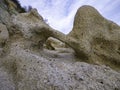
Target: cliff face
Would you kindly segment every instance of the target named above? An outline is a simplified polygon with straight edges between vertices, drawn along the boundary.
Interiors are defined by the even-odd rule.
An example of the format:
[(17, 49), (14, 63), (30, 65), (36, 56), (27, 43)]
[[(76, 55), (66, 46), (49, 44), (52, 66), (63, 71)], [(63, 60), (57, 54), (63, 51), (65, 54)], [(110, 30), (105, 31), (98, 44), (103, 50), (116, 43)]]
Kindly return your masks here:
[[(120, 32), (120, 27), (114, 23), (103, 18), (93, 7), (89, 6), (84, 6), (78, 9), (75, 19), (73, 30), (67, 35), (64, 34), (58, 31), (53, 29), (48, 25), (44, 21), (42, 17), (38, 13), (36, 9), (32, 9), (30, 12), (24, 13), (19, 13), (19, 9), (16, 9), (16, 4), (10, 0), (6, 3), (7, 0), (1, 0), (0, 3), (0, 90), (120, 90), (120, 58), (119, 60), (120, 55), (119, 52), (120, 40), (119, 36)], [(53, 37), (52, 39), (48, 37)]]

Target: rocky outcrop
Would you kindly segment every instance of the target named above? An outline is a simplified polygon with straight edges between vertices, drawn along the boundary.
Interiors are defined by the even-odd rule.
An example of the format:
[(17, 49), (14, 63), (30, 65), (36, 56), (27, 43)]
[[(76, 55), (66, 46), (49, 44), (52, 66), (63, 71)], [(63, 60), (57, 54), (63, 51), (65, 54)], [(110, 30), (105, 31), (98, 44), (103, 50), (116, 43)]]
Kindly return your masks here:
[[(73, 48), (76, 53), (76, 55), (84, 61), (91, 63), (102, 64), (108, 65), (113, 68), (120, 68), (119, 66), (120, 64), (120, 56), (119, 52), (120, 38), (119, 40), (120, 27), (111, 21), (107, 20), (103, 17), (101, 16), (97, 10), (90, 6), (82, 6), (78, 11), (75, 17), (75, 20), (73, 30), (67, 35), (64, 34), (53, 29), (49, 26), (43, 22), (36, 22), (40, 24), (33, 24), (36, 26), (30, 26), (25, 24), (26, 22), (24, 24), (24, 25), (29, 27), (27, 28), (32, 31), (29, 32), (34, 32), (38, 34), (39, 35), (38, 38), (39, 38), (37, 43), (41, 41), (44, 42), (46, 41), (48, 37), (52, 37), (56, 38)], [(20, 22), (25, 22), (19, 20), (21, 18), (18, 16), (16, 16), (17, 20), (16, 18), (15, 25), (18, 20), (20, 21)], [(41, 35), (45, 38), (41, 40), (39, 40)], [(19, 23), (16, 25), (19, 27), (21, 27), (21, 24)], [(24, 14), (25, 16), (23, 20), (25, 20), (26, 14)], [(25, 27), (23, 28), (25, 31)], [(22, 18), (24, 17), (22, 16), (21, 16)], [(34, 40), (36, 41), (35, 38)], [(28, 33), (27, 35), (29, 35)]]
[[(10, 12), (9, 9), (1, 7), (6, 5), (4, 0), (0, 0), (0, 12), (3, 12), (0, 18), (0, 90), (119, 90), (120, 86), (119, 53), (119, 26), (110, 21), (107, 20), (100, 15), (93, 7), (89, 6), (84, 6), (79, 9), (75, 17), (75, 20), (73, 30), (67, 35), (55, 30), (45, 23), (42, 17), (38, 13), (36, 9), (32, 9), (30, 12), (24, 13), (20, 13), (13, 7), (13, 12), (15, 9), (17, 13)], [(51, 47), (56, 50), (44, 49), (44, 44)], [(55, 48), (59, 47), (59, 51)], [(9, 16), (6, 18), (3, 16)], [(48, 37), (53, 37), (52, 39)], [(66, 45), (68, 45), (67, 47), (66, 49)]]
[(88, 53), (86, 53), (90, 62), (94, 62), (99, 64), (100, 63), (108, 65), (112, 67), (119, 67), (120, 65), (120, 36), (120, 26), (119, 26), (113, 22), (106, 19), (100, 15), (98, 11), (94, 8), (90, 6), (84, 6), (80, 8), (79, 8), (75, 17), (74, 25), (73, 29), (69, 34), (68, 36), (72, 37), (77, 40), (80, 44), (81, 45), (83, 46), (83, 50), (87, 52)]

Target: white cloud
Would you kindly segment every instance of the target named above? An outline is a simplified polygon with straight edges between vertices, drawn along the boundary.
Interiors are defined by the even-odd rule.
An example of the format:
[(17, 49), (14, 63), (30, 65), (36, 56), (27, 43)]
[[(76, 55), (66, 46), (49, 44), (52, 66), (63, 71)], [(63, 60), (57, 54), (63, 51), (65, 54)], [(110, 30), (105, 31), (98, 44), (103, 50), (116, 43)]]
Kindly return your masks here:
[[(48, 23), (54, 28), (63, 32), (66, 33), (70, 32), (71, 28), (72, 30), (74, 16), (78, 8), (83, 5), (91, 5), (98, 9), (102, 15), (109, 19), (113, 19), (111, 20), (115, 21), (120, 24), (120, 19), (119, 21), (120, 17), (120, 13), (117, 13), (117, 15), (114, 13), (112, 12), (115, 12), (111, 10), (114, 10), (116, 8), (117, 10), (116, 6), (120, 5), (120, 0), (114, 0), (116, 1), (108, 0), (20, 0), (20, 1), (22, 5), (22, 6), (26, 6), (30, 5), (35, 8), (37, 8), (39, 12), (44, 18), (48, 19)], [(118, 14), (119, 16), (117, 16)]]

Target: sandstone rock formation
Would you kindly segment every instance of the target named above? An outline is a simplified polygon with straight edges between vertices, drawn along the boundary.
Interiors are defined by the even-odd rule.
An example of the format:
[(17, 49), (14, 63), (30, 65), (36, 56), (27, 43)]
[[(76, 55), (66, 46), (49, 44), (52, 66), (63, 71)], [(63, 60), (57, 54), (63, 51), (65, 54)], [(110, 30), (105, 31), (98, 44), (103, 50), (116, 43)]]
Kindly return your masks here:
[(57, 39), (50, 37), (50, 39), (49, 37), (45, 43), (46, 48), (51, 50), (55, 50), (59, 48), (66, 48), (67, 46), (62, 42)]
[[(2, 12), (0, 15), (0, 90), (119, 90), (120, 88), (120, 60), (119, 58), (120, 56), (119, 52), (120, 40), (119, 36), (120, 32), (120, 27), (114, 23), (102, 17), (93, 7), (89, 6), (84, 6), (78, 9), (75, 19), (73, 30), (67, 35), (55, 30), (45, 23), (42, 17), (38, 13), (36, 9), (32, 9), (30, 12), (24, 13), (19, 13), (16, 9), (12, 9), (18, 13), (11, 12), (6, 8), (7, 4), (2, 0), (0, 2), (0, 12)], [(50, 36), (57, 39), (69, 46), (65, 52), (59, 52), (55, 49), (56, 50), (51, 50), (45, 49), (43, 45), (44, 45)], [(62, 46), (58, 46), (61, 50), (67, 47)], [(57, 47), (58, 43), (54, 46)], [(55, 40), (54, 40), (56, 42), (60, 42)]]
[[(65, 43), (75, 50), (75, 51), (77, 55), (78, 56), (85, 61), (92, 63), (101, 64), (105, 64), (110, 66), (114, 68), (120, 68), (120, 56), (119, 51), (120, 41), (119, 37), (120, 31), (120, 27), (111, 21), (108, 20), (101, 16), (97, 10), (90, 6), (82, 6), (78, 11), (75, 17), (75, 20), (73, 30), (67, 35), (64, 34), (53, 29), (46, 24), (40, 24), (33, 27), (31, 27), (33, 31), (39, 34), (40, 35), (44, 35), (42, 36), (47, 38), (42, 41), (47, 41), (45, 40), (49, 37), (53, 37), (58, 39)], [(19, 28), (21, 24), (18, 24)], [(19, 18), (18, 16), (15, 17)], [(21, 22), (23, 22), (22, 20)], [(26, 25), (25, 23), (24, 25)], [(16, 24), (16, 21), (15, 22)]]
[(89, 57), (88, 58), (90, 62), (93, 62), (105, 64), (114, 67), (118, 67), (120, 68), (120, 36), (120, 26), (119, 26), (113, 22), (108, 20), (101, 16), (99, 12), (94, 8), (90, 6), (84, 6), (80, 8), (79, 8), (75, 17), (74, 25), (73, 29), (69, 34), (68, 36), (72, 37), (78, 41), (80, 46), (84, 47), (83, 48), (83, 52), (84, 51), (88, 52), (86, 53)]

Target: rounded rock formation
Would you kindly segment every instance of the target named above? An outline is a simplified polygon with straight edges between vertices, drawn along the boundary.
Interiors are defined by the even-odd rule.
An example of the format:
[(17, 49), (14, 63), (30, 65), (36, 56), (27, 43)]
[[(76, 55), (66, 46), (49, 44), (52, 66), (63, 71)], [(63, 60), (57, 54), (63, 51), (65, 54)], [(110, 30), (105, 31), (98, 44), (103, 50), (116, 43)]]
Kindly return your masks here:
[[(4, 1), (5, 0), (0, 0), (0, 12), (4, 12), (0, 14), (0, 46), (1, 44), (0, 51), (0, 55), (2, 50), (6, 50), (5, 54), (0, 57), (0, 90), (120, 90), (120, 69), (117, 71), (116, 69), (110, 68), (112, 65), (116, 65), (115, 68), (119, 68), (120, 45), (119, 43), (120, 37), (119, 39), (120, 30), (119, 26), (110, 21), (103, 18), (93, 7), (89, 6), (84, 6), (78, 9), (78, 11), (75, 17), (74, 27), (70, 34), (66, 35), (58, 31), (53, 29), (48, 25), (44, 21), (42, 17), (38, 14), (37, 10), (33, 9), (29, 12), (23, 13), (19, 13), (17, 10), (18, 14), (16, 15), (10, 15), (14, 12), (10, 12), (3, 6), (7, 6)], [(43, 45), (50, 36), (57, 39), (70, 46), (74, 51), (69, 50), (66, 52), (62, 52), (54, 50), (48, 50), (43, 47)], [(93, 62), (99, 62), (95, 65), (88, 63), (86, 63), (85, 60), (93, 60)], [(75, 52), (79, 57), (79, 58), (75, 56)], [(101, 61), (103, 65), (98, 65)], [(9, 16), (10, 17), (5, 18), (5, 16)], [(56, 46), (58, 45), (60, 43), (57, 43)], [(11, 1), (13, 0), (8, 0)]]
[(93, 62), (99, 64), (101, 63), (104, 64), (108, 65), (112, 67), (119, 67), (120, 65), (120, 36), (120, 26), (119, 26), (111, 21), (108, 20), (103, 17), (102, 16), (96, 9), (90, 6), (85, 5), (85, 6), (80, 7), (77, 12), (75, 16), (74, 25), (73, 24), (73, 29), (68, 35), (68, 36), (73, 38), (78, 41), (83, 48), (83, 50), (87, 52), (88, 56), (87, 54), (89, 60), (87, 61)]

